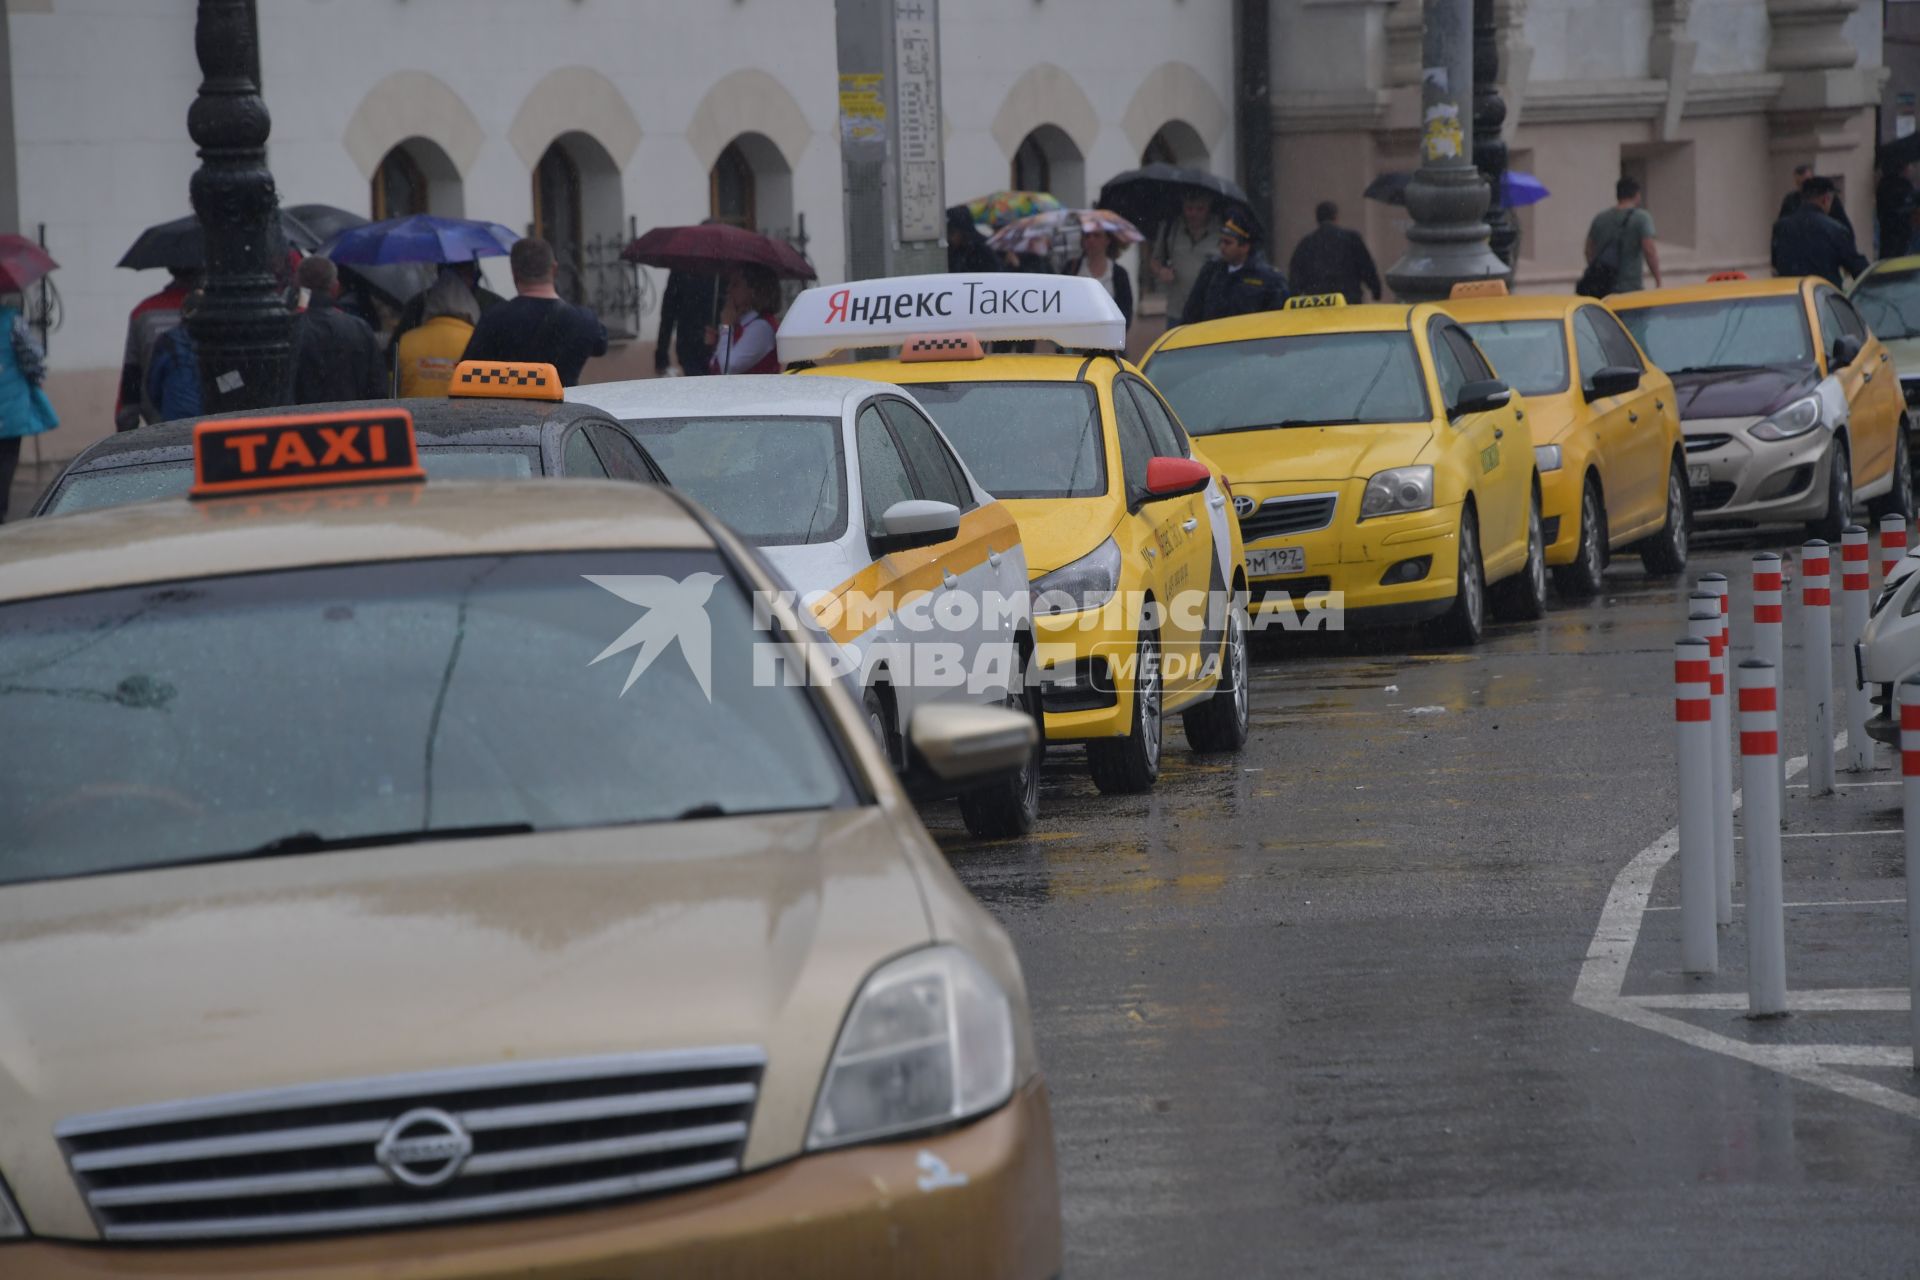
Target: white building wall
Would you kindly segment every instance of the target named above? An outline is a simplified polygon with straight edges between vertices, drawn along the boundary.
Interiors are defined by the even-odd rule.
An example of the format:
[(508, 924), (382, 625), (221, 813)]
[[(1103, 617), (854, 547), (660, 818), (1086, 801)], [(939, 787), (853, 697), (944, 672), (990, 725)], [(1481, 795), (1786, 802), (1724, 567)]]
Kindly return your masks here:
[(1701, 75), (1752, 73), (1766, 70), (1770, 36), (1770, 26), (1765, 0), (1694, 0), (1688, 19), (1687, 35), (1696, 45), (1694, 72)]
[(1644, 78), (1648, 76), (1648, 41), (1652, 26), (1651, 0), (1529, 0), (1524, 13), (1523, 35), (1534, 52), (1529, 78), (1534, 81), (1584, 81)]

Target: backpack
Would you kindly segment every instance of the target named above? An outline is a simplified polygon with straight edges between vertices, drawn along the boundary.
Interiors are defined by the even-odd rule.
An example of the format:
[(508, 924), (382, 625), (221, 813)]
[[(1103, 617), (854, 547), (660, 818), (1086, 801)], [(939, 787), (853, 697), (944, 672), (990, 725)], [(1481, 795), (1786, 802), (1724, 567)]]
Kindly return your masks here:
[(1581, 296), (1600, 298), (1613, 292), (1618, 280), (1619, 271), (1624, 259), (1626, 243), (1625, 236), (1633, 221), (1633, 211), (1629, 210), (1610, 239), (1600, 247), (1577, 283), (1574, 291)]

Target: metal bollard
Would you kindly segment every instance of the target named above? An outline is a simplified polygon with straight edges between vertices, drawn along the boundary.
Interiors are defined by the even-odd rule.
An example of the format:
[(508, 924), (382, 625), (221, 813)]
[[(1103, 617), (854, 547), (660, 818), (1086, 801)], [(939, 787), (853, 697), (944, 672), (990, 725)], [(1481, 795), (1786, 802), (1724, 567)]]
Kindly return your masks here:
[(1681, 875), (1682, 968), (1686, 973), (1711, 974), (1717, 971), (1716, 899), (1717, 895), (1717, 842), (1712, 792), (1714, 768), (1711, 713), (1709, 643), (1695, 635), (1675, 642), (1675, 715), (1680, 797), (1679, 852)]
[(1897, 514), (1889, 514), (1882, 517), (1879, 523), (1881, 581), (1883, 585), (1907, 550), (1907, 531), (1905, 518)]
[(1920, 887), (1920, 817), (1920, 675), (1913, 675), (1900, 682), (1898, 687), (1906, 883), (1907, 887), (1906, 913), (1909, 956), (1910, 1003), (1909, 1024), (1914, 1067), (1920, 1070)]
[(1778, 689), (1776, 668), (1763, 660), (1749, 659), (1740, 663), (1738, 697), (1742, 765), (1744, 850), (1746, 860), (1749, 1017), (1781, 1016), (1786, 1010), (1783, 871), (1781, 861)]
[(1804, 664), (1803, 677), (1806, 698), (1807, 726), (1808, 791), (1810, 798), (1834, 794), (1833, 711), (1833, 687), (1831, 663), (1831, 635), (1830, 546), (1823, 540), (1813, 539), (1803, 545), (1800, 577)]
[[(1778, 685), (1781, 696), (1785, 692), (1783, 582), (1781, 557), (1776, 553), (1766, 552), (1754, 556), (1752, 562), (1753, 656), (1772, 665), (1779, 676)], [(1784, 753), (1778, 753), (1781, 761), (1780, 778), (1784, 793)]]
[(1868, 533), (1864, 527), (1852, 524), (1843, 533), (1841, 642), (1844, 656), (1842, 673), (1847, 739), (1847, 772), (1858, 773), (1871, 771), (1873, 763), (1872, 744), (1864, 729), (1870, 712), (1868, 695), (1857, 679), (1854, 664), (1854, 648), (1866, 626), (1869, 610), (1870, 575)]
[(1732, 923), (1733, 833), (1731, 801), (1732, 783), (1730, 729), (1725, 662), (1726, 622), (1719, 612), (1719, 600), (1712, 592), (1696, 592), (1690, 599), (1689, 634), (1709, 642), (1709, 672), (1712, 736), (1712, 789), (1716, 853), (1717, 919), (1721, 925)]

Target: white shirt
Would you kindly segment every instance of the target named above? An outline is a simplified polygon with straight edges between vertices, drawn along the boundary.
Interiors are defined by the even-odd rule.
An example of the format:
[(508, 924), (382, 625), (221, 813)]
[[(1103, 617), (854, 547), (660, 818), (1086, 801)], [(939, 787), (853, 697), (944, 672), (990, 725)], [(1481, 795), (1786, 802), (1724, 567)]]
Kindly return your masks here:
[(1111, 258), (1105, 259), (1103, 274), (1094, 277), (1088, 266), (1084, 255), (1080, 260), (1079, 266), (1075, 274), (1079, 276), (1093, 278), (1099, 281), (1110, 297), (1114, 295), (1113, 262)]

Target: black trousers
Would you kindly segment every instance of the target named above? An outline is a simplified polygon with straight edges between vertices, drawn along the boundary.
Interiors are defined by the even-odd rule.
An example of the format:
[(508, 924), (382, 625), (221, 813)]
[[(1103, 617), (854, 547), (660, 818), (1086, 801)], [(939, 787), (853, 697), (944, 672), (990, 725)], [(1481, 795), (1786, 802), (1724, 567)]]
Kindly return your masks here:
[(0, 522), (4, 522), (7, 516), (9, 495), (16, 471), (24, 437), (0, 437)]

